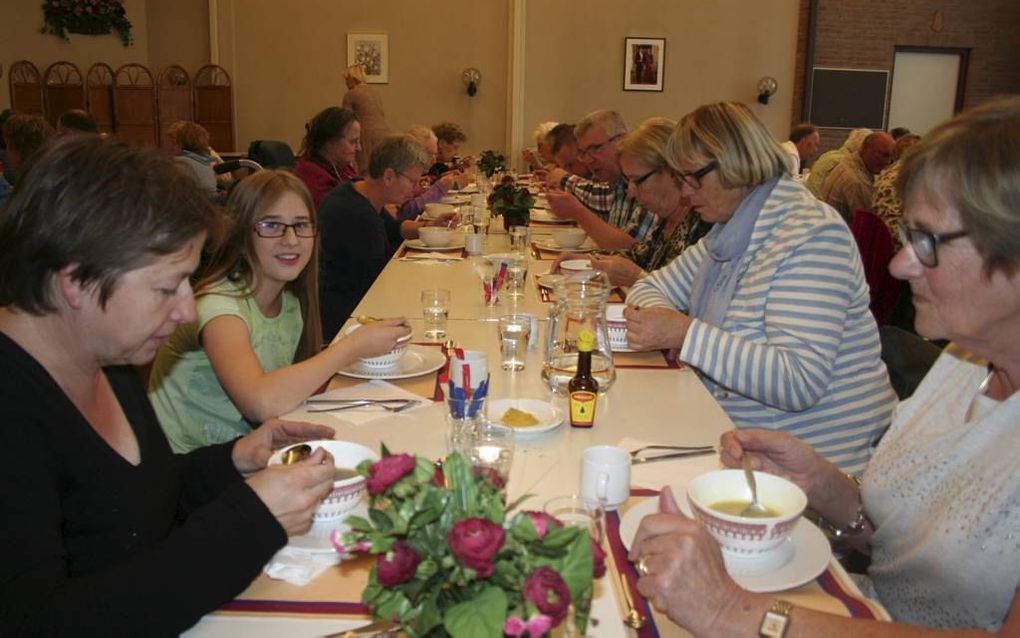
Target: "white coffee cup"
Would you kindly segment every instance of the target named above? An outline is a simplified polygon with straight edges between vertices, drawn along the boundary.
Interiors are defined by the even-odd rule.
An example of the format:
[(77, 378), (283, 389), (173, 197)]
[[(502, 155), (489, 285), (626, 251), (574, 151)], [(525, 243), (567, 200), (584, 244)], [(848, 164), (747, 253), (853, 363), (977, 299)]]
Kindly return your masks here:
[(631, 456), (627, 451), (619, 447), (603, 445), (586, 448), (583, 453), (580, 486), (581, 496), (602, 503), (606, 510), (615, 510), (629, 498), (630, 488)]

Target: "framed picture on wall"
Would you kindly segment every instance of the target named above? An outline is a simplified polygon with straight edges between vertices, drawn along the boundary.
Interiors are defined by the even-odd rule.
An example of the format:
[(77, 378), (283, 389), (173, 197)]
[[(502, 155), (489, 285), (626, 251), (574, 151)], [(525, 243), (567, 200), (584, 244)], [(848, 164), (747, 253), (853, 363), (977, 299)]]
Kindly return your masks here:
[(624, 91), (663, 91), (665, 38), (648, 38), (626, 37), (625, 45)]
[(388, 83), (388, 35), (384, 34), (360, 33), (347, 33), (347, 66), (359, 64), (364, 68), (368, 83)]

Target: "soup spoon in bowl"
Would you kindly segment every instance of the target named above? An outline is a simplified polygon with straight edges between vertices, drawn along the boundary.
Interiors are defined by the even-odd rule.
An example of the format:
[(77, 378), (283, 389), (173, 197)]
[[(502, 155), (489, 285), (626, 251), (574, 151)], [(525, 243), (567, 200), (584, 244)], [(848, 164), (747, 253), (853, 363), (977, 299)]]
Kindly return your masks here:
[(767, 516), (770, 512), (758, 501), (756, 482), (752, 468), (751, 468), (749, 456), (745, 454), (742, 457), (742, 466), (746, 479), (751, 491), (752, 499), (750, 503), (740, 512), (740, 517), (756, 517)]

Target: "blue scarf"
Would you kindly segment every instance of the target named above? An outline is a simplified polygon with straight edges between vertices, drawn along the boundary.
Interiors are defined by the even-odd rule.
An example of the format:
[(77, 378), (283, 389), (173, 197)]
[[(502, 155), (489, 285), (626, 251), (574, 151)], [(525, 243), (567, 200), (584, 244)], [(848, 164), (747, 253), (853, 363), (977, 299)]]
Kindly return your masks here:
[(747, 265), (739, 259), (745, 252), (761, 210), (779, 179), (775, 178), (757, 186), (742, 200), (734, 214), (727, 222), (716, 224), (704, 239), (708, 254), (697, 271), (692, 287), (689, 308), (689, 315), (717, 327), (722, 327), (737, 284)]

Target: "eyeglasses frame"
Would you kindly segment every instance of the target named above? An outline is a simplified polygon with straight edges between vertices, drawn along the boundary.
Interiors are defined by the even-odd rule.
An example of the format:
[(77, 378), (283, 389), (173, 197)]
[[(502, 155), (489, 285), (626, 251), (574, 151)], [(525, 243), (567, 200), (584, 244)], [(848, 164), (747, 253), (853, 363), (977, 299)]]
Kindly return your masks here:
[[(293, 230), (296, 237), (301, 238), (313, 238), (317, 236), (317, 226), (315, 222), (310, 220), (300, 221), (293, 224), (289, 224), (274, 220), (264, 220), (254, 223), (252, 229), (260, 238), (277, 239), (284, 237), (289, 229)], [(263, 233), (266, 224), (274, 224), (282, 227), (282, 232), (278, 235), (267, 235)], [(312, 234), (306, 235), (299, 232), (298, 227), (311, 225)]]
[[(901, 243), (905, 248), (908, 244), (920, 263), (927, 268), (936, 268), (938, 264), (938, 247), (942, 244), (968, 235), (969, 231), (965, 229), (946, 233), (935, 233), (922, 229), (909, 227), (904, 220), (900, 219), (894, 223)], [(916, 246), (926, 239), (931, 247), (931, 259), (927, 260)]]

